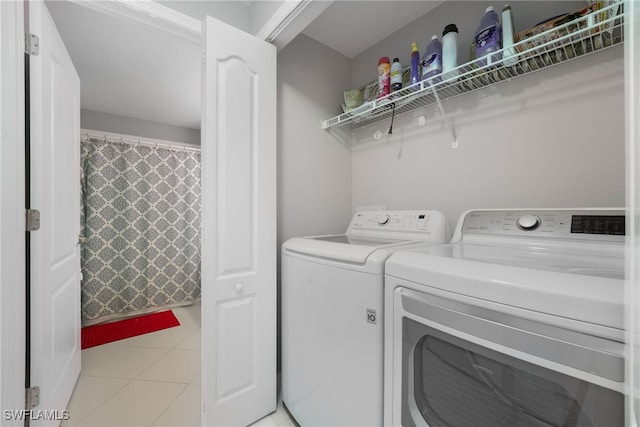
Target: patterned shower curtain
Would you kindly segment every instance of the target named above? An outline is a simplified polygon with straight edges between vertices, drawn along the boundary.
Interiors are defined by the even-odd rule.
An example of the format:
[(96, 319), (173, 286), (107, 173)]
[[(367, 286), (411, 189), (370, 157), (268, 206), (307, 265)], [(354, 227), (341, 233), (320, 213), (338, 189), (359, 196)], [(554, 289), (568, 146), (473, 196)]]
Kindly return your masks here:
[(81, 312), (84, 326), (169, 307), (189, 304), (200, 297), (200, 152), (144, 146), (90, 138), (82, 141), (81, 147), (82, 179), (82, 231), (85, 238), (82, 247), (82, 263)]

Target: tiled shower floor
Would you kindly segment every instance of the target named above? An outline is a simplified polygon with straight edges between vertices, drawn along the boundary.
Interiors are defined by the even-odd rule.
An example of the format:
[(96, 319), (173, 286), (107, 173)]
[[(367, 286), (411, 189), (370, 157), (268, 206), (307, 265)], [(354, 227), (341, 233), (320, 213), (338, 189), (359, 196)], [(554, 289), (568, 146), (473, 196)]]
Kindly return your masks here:
[[(62, 422), (61, 426), (108, 426), (112, 427), (137, 426), (200, 426), (200, 303), (187, 307), (180, 307), (173, 310), (181, 325), (176, 327), (88, 349), (82, 351), (82, 371), (68, 407), (70, 419)], [(280, 402), (277, 411), (253, 425), (257, 427), (296, 426)]]

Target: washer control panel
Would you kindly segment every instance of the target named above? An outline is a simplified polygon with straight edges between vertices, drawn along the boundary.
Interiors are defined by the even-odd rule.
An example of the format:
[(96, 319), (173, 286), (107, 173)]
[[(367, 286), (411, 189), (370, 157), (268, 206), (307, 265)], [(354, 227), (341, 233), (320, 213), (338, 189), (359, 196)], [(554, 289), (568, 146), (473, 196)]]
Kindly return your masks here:
[(362, 229), (370, 229), (396, 231), (415, 231), (427, 229), (432, 212), (428, 211), (381, 211), (379, 212), (371, 211), (360, 212), (355, 215), (350, 226), (351, 230)]
[(521, 230), (525, 230), (527, 231), (536, 229), (541, 225), (541, 221), (539, 217), (535, 215), (531, 214), (525, 214), (521, 216), (516, 220), (516, 224)]
[(559, 210), (521, 210), (499, 211), (471, 211), (466, 213), (460, 231), (462, 233), (544, 237), (595, 240), (617, 241), (625, 237), (625, 214), (623, 209), (607, 209), (599, 210), (593, 209)]
[(346, 233), (351, 235), (404, 240), (427, 240), (441, 243), (447, 241), (449, 234), (445, 217), (442, 212), (433, 210), (411, 210), (407, 211), (393, 210), (386, 211), (363, 211), (355, 214)]

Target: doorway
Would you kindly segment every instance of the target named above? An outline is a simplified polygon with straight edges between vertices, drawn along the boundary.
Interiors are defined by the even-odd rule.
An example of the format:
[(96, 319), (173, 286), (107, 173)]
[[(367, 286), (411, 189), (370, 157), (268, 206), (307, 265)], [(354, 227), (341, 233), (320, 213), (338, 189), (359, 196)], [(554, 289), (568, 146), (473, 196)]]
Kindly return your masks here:
[[(104, 286), (93, 293), (83, 292), (82, 317), (84, 326), (152, 310), (154, 305), (166, 308), (167, 302), (158, 296), (173, 294), (168, 304), (180, 322), (180, 326), (87, 349), (81, 352), (82, 368), (68, 407), (69, 417), (62, 425), (102, 423), (113, 425), (145, 424), (170, 425), (200, 425), (200, 314), (199, 291), (194, 293), (195, 280), (199, 288), (199, 241), (189, 241), (180, 247), (171, 249), (181, 237), (154, 225), (155, 214), (173, 230), (182, 222), (199, 235), (199, 220), (176, 212), (177, 218), (164, 218), (174, 212), (167, 199), (176, 196), (175, 205), (186, 199), (175, 194), (178, 185), (199, 186), (200, 173), (195, 174), (195, 149), (186, 145), (200, 142), (201, 49), (199, 44), (156, 28), (120, 19), (71, 2), (49, 2), (41, 6), (48, 9), (81, 80), (82, 109), (80, 118), (82, 155), (70, 156), (90, 165), (85, 176), (86, 218), (91, 224), (91, 234), (83, 235), (82, 250), (94, 251), (84, 256), (84, 284)], [(131, 285), (146, 275), (151, 283), (168, 282), (162, 290), (140, 287), (136, 295)], [(157, 185), (151, 185), (151, 178), (124, 183), (135, 173), (158, 177)], [(124, 230), (136, 231), (136, 221), (142, 218), (152, 225), (134, 236)], [(156, 205), (145, 215), (140, 212), (153, 203), (141, 196), (157, 195)], [(180, 292), (189, 293), (194, 304), (181, 307), (187, 299), (175, 297)], [(191, 208), (199, 209), (199, 195), (189, 194)], [(174, 271), (172, 278), (165, 269), (172, 262), (187, 278)], [(128, 269), (133, 273), (117, 282), (112, 279)], [(123, 196), (134, 191), (140, 197), (131, 201)], [(137, 254), (131, 254), (140, 238), (145, 236)], [(126, 210), (137, 205), (135, 214), (126, 218)], [(119, 197), (123, 197), (123, 206), (114, 206)], [(120, 253), (117, 257), (108, 257), (108, 251)], [(167, 290), (185, 284), (190, 288)], [(179, 167), (186, 177), (176, 177)], [(132, 158), (136, 151), (142, 153), (139, 159)], [(150, 240), (157, 241), (162, 247), (155, 247)], [(101, 263), (114, 268), (96, 267)], [(133, 270), (145, 271), (137, 276)], [(155, 267), (158, 274), (149, 273)]]
[[(210, 189), (203, 194), (202, 251), (208, 262), (203, 265), (202, 344), (203, 360), (209, 361), (203, 370), (201, 413), (205, 416), (205, 424), (248, 424), (276, 410), (275, 267), (276, 252), (275, 213), (275, 148), (276, 74), (275, 47), (253, 36), (207, 16), (203, 31), (206, 35), (204, 69), (203, 137), (207, 142), (203, 148), (203, 187)], [(36, 332), (34, 341), (42, 340), (53, 350), (60, 345), (60, 341), (50, 338), (40, 330)], [(68, 138), (54, 138), (56, 146), (71, 140), (79, 140), (79, 118)], [(42, 116), (50, 117), (52, 111), (45, 101), (37, 104)], [(47, 361), (37, 354), (31, 365), (44, 369)], [(45, 292), (46, 284), (41, 280), (36, 282), (35, 292)], [(49, 71), (40, 75), (36, 82), (45, 82), (53, 73)], [(71, 172), (68, 189), (74, 187), (78, 179)], [(70, 117), (76, 115), (73, 101), (67, 105)], [(141, 21), (156, 19), (154, 14), (147, 12)], [(69, 331), (67, 339), (77, 342), (76, 334)], [(109, 7), (130, 8), (109, 2)], [(47, 327), (58, 331), (53, 320)], [(77, 168), (75, 162), (73, 168), (64, 169), (65, 174)], [(51, 396), (48, 388), (40, 395)], [(68, 218), (76, 218), (75, 212), (69, 212)], [(219, 41), (234, 40), (233, 45)], [(78, 94), (75, 105), (80, 105)], [(44, 181), (37, 184), (46, 188)]]

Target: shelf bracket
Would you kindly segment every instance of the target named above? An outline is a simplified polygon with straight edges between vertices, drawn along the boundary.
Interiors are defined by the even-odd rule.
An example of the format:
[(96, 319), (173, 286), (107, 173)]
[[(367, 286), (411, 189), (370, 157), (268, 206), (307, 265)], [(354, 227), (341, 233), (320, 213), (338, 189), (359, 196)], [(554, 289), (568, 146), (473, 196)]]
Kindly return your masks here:
[(351, 151), (353, 143), (353, 138), (349, 133), (342, 129), (335, 126), (331, 126), (324, 129), (331, 135), (339, 142), (345, 147)]
[(458, 140), (454, 130), (449, 121), (443, 107), (442, 103), (436, 89), (430, 81), (429, 85), (431, 89), (439, 108), (446, 126), (448, 129), (452, 138), (452, 148), (457, 150), (458, 146)]

